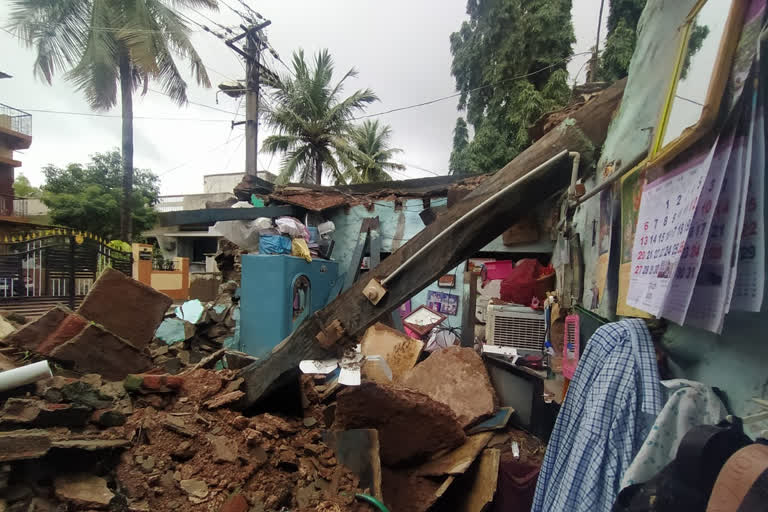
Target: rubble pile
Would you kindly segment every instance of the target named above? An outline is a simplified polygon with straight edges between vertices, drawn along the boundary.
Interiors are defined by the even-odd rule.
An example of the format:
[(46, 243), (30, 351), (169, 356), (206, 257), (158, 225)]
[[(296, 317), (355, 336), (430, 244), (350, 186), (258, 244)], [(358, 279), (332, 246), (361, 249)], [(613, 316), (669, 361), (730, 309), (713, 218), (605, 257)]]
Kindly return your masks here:
[(163, 319), (155, 334), (155, 338), (150, 345), (150, 353), (154, 366), (163, 368), (167, 373), (176, 374), (190, 365), (195, 365), (208, 358), (213, 366), (223, 355), (224, 350), (235, 351), (239, 344), (239, 321), (240, 317), (239, 298), (237, 292), (238, 284), (233, 281), (228, 281), (219, 286), (219, 293), (215, 301), (204, 304), (197, 300), (189, 301), (176, 308)]

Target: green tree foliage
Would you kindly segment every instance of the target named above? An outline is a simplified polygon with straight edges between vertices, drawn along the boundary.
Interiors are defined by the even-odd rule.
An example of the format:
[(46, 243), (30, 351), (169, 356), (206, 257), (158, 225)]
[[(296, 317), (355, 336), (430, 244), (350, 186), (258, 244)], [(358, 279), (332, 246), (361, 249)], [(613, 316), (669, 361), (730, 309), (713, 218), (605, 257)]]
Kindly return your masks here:
[(41, 194), (40, 188), (32, 186), (28, 178), (22, 174), (21, 174), (15, 178), (13, 185), (14, 195), (18, 198), (39, 198)]
[(467, 9), (469, 20), (462, 23), (461, 28), (449, 37), (453, 57), (452, 70), (460, 96), (459, 109), (466, 109), (466, 122), (473, 127), (474, 136), (462, 150), (461, 146), (468, 137), (461, 121), (457, 122), (459, 146), (454, 145), (452, 173), (469, 174), (496, 171), (529, 145), (528, 127), (542, 114), (565, 104), (570, 95), (567, 79), (566, 61), (572, 54), (571, 47), (575, 40), (570, 13), (572, 0), (468, 0)]
[(123, 196), (121, 233), (124, 239), (129, 238), (132, 231), (130, 209), (133, 184), (133, 133), (132, 94), (141, 84), (147, 92), (150, 80), (156, 81), (163, 92), (179, 105), (187, 103), (187, 84), (177, 67), (174, 57), (187, 58), (191, 65), (191, 71), (197, 83), (210, 88), (210, 82), (203, 63), (191, 43), (187, 23), (173, 7), (204, 8), (217, 9), (217, 0), (12, 0), (11, 22), (21, 38), (38, 52), (33, 71), (50, 84), (55, 73), (67, 70), (65, 77), (82, 92), (94, 110), (109, 110), (117, 104), (119, 85), (123, 120), (122, 127), (122, 182)]
[(637, 25), (647, 0), (611, 0), (607, 24), (607, 36), (604, 50), (600, 58), (600, 67), (596, 78), (607, 81), (614, 81), (627, 76), (630, 61), (633, 54), (636, 42), (636, 35)]
[(362, 125), (351, 127), (348, 134), (349, 144), (353, 150), (343, 159), (346, 163), (345, 179), (349, 183), (368, 183), (386, 181), (392, 181), (392, 177), (388, 171), (399, 170), (404, 170), (405, 166), (392, 160), (395, 154), (402, 153), (402, 149), (390, 147), (391, 129), (390, 125), (380, 125), (379, 121), (365, 120)]
[(463, 117), (458, 117), (454, 131), (452, 150), (449, 162), (449, 173), (457, 175), (467, 174), (470, 168), (469, 155), (467, 149), (469, 145), (469, 133), (467, 124)]
[[(109, 152), (93, 154), (88, 164), (72, 163), (63, 168), (48, 164), (42, 171), (47, 182), (42, 186), (43, 202), (49, 207), (51, 219), (53, 223), (91, 232), (109, 239), (120, 237), (120, 216), (122, 172), (120, 152), (116, 149)], [(156, 214), (153, 206), (157, 201), (159, 190), (159, 178), (148, 170), (136, 169), (131, 204), (132, 219), (137, 233), (152, 228), (156, 220)]]
[(331, 176), (338, 182), (344, 182), (344, 166), (337, 161), (355, 152), (347, 140), (353, 115), (378, 99), (371, 89), (358, 90), (346, 97), (342, 97), (345, 80), (358, 74), (352, 68), (337, 82), (333, 84), (334, 62), (328, 51), (324, 50), (317, 53), (311, 65), (307, 64), (303, 50), (293, 53), (292, 65), (294, 74), (281, 77), (278, 83), (271, 84), (275, 89), (275, 105), (266, 109), (266, 121), (277, 133), (266, 138), (263, 142), (263, 150), (269, 153), (283, 153), (283, 158), (278, 183), (285, 183), (291, 180), (297, 180), (301, 182), (321, 184), (323, 173)]
[(708, 36), (710, 32), (709, 26), (704, 25), (699, 25), (695, 19), (690, 32), (686, 53), (683, 62), (680, 76), (681, 80), (685, 80), (687, 77), (691, 62), (692, 57), (698, 53), (701, 49), (705, 40)]

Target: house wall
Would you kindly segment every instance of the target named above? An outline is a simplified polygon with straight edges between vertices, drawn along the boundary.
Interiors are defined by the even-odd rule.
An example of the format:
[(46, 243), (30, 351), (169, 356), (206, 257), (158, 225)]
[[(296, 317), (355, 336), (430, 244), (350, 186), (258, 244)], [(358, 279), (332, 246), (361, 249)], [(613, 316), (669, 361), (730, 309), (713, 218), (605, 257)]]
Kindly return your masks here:
[[(361, 224), (365, 217), (379, 217), (382, 252), (393, 252), (408, 241), (425, 227), (419, 215), (423, 208), (422, 198), (404, 199), (402, 209), (394, 210), (394, 201), (377, 200), (370, 211), (364, 206), (353, 206), (349, 210), (339, 209), (332, 211), (328, 218), (334, 222), (336, 230), (332, 236), (336, 243), (333, 254), (333, 259), (339, 262), (339, 273), (349, 272), (353, 252), (356, 246)], [(449, 316), (443, 325), (461, 328), (462, 294), (466, 263), (462, 263), (446, 274), (456, 274), (456, 284), (454, 288), (439, 288), (436, 281), (414, 295), (411, 300), (412, 310), (427, 302), (427, 295), (430, 290), (453, 294), (459, 297), (458, 312), (457, 316)], [(546, 240), (530, 244), (523, 244), (510, 247), (503, 244), (500, 236), (483, 248), (484, 252), (508, 253), (539, 252), (552, 252), (552, 243)], [(447, 198), (432, 198), (431, 203), (432, 207), (447, 205)], [(545, 233), (542, 238), (547, 238)]]
[(235, 186), (241, 182), (245, 173), (229, 173), (225, 174), (204, 175), (203, 179), (203, 185), (204, 193), (227, 193), (231, 195)]
[[(596, 174), (585, 183), (589, 191), (605, 178), (602, 171), (609, 162), (616, 162), (618, 167), (646, 153), (662, 107), (669, 77), (659, 73), (659, 69), (672, 69), (677, 47), (678, 29), (696, 0), (649, 0), (639, 23), (637, 45), (629, 70), (629, 78), (621, 106), (610, 127)], [(671, 325), (661, 341), (670, 353), (673, 370), (676, 376), (700, 381), (725, 391), (733, 411), (740, 416), (758, 411), (757, 407), (750, 403), (750, 397), (768, 397), (768, 345), (765, 341), (768, 317), (765, 313), (738, 313), (727, 315), (722, 336), (691, 328)], [(583, 304), (589, 306), (592, 302), (592, 289), (597, 280), (598, 245), (593, 238), (593, 221), (600, 221), (600, 200), (598, 195), (579, 207), (574, 218), (574, 225), (581, 238), (585, 269)], [(606, 291), (595, 311), (603, 317), (616, 319), (618, 260), (619, 245), (617, 241), (612, 248)], [(613, 235), (614, 241), (622, 237), (621, 226), (614, 226)], [(752, 425), (753, 433), (768, 427), (765, 423)]]

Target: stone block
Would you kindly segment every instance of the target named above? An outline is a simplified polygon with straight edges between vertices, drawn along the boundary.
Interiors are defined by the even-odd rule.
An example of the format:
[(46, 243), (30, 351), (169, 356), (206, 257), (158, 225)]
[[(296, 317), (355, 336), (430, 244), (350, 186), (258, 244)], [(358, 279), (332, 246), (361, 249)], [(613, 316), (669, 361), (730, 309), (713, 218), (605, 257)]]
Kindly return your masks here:
[(426, 395), (412, 390), (377, 384), (365, 381), (361, 386), (348, 388), (339, 393), (337, 403), (334, 430), (343, 430), (361, 428), (371, 428), (379, 430), (379, 436), (382, 462), (386, 465), (393, 465), (427, 456), (440, 450), (456, 448), (465, 441), (464, 431), (449, 407), (432, 399)]
[(48, 336), (54, 332), (57, 328), (72, 312), (72, 311), (62, 305), (57, 305), (42, 316), (35, 320), (26, 324), (14, 333), (6, 337), (4, 342), (26, 350), (35, 351), (39, 344), (43, 342)]
[(493, 414), (496, 410), (497, 399), (489, 377), (481, 357), (471, 348), (454, 346), (435, 351), (424, 361), (420, 363), (407, 373), (402, 382), (403, 386), (425, 394), (434, 400), (446, 404), (455, 414), (462, 427), (470, 426), (480, 420)]
[(85, 318), (75, 313), (70, 313), (56, 328), (53, 332), (48, 335), (37, 347), (35, 351), (46, 356), (50, 355), (56, 348), (65, 343), (83, 331), (89, 323)]
[(51, 357), (74, 363), (75, 369), (84, 372), (98, 372), (105, 380), (121, 380), (131, 373), (138, 373), (146, 370), (151, 367), (151, 359), (144, 352), (96, 324), (90, 324), (81, 333), (52, 351)]
[(40, 400), (17, 398), (9, 398), (5, 403), (0, 414), (0, 428), (34, 427), (44, 428), (53, 427), (83, 427), (91, 416), (91, 408), (70, 404), (51, 404)]
[(108, 330), (140, 349), (146, 347), (152, 339), (155, 331), (172, 303), (172, 299), (166, 295), (114, 269), (106, 268), (91, 289), (78, 310), (79, 314), (92, 321), (102, 325)]

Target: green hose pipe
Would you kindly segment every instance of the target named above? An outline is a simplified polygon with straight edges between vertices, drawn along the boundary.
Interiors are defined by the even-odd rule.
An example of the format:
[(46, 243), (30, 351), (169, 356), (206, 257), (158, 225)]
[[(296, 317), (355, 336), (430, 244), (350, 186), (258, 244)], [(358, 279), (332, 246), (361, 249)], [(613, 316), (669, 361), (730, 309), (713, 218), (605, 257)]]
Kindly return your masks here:
[(384, 512), (389, 512), (389, 509), (380, 501), (376, 498), (372, 496), (365, 494), (356, 494), (355, 497), (359, 499), (367, 502), (375, 506), (379, 511)]

